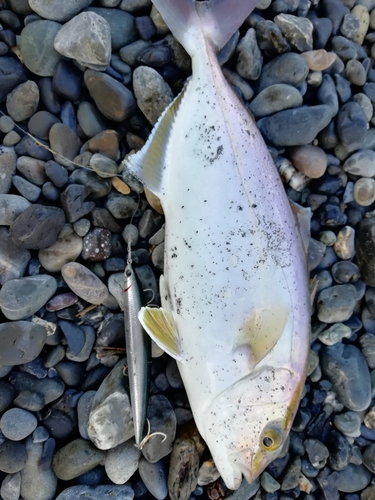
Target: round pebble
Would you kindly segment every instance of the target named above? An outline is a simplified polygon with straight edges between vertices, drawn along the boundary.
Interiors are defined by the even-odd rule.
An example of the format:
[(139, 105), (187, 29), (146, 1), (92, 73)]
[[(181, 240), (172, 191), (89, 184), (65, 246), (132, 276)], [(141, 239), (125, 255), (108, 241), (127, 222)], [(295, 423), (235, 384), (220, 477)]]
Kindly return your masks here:
[(25, 410), (17, 408), (13, 408), (4, 412), (0, 420), (0, 428), (5, 437), (13, 441), (20, 441), (24, 439), (28, 436), (34, 431), (37, 426), (37, 420), (35, 416), (31, 413)]

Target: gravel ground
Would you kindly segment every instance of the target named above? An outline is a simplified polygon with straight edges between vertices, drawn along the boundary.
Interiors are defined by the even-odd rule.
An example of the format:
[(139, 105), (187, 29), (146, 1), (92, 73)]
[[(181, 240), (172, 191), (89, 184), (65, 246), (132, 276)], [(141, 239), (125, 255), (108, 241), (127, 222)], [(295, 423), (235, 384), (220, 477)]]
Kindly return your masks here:
[(196, 429), (175, 361), (154, 346), (148, 414), (152, 432), (165, 432), (167, 440), (155, 435), (140, 452), (134, 446), (124, 347), (122, 284), (127, 251), (125, 241), (132, 234), (132, 261), (148, 300), (159, 304), (158, 278), (163, 268), (164, 217), (157, 200), (119, 164), (126, 154), (141, 148), (162, 111), (180, 91), (191, 70), (190, 58), (174, 39), (150, 0), (0, 0), (0, 187), (0, 496), (4, 500), (134, 499), (189, 499), (276, 500), (375, 500), (375, 407), (371, 403), (375, 392), (375, 180), (375, 0), (263, 0), (219, 54), (224, 73), (257, 122), (282, 177), (289, 198), (313, 210), (308, 264), (316, 289), (312, 320), (312, 341), (305, 392), (290, 437), (289, 447), (251, 486), (244, 482), (236, 493), (226, 490)]

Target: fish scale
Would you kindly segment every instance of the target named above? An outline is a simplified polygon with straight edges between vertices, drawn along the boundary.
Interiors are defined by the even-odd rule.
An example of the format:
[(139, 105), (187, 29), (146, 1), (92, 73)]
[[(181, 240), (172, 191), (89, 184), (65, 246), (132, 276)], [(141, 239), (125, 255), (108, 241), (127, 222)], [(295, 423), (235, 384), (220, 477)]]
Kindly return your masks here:
[[(145, 329), (158, 345), (176, 359), (198, 429), (208, 446), (221, 476), (229, 489), (238, 489), (243, 476), (251, 483), (282, 450), (296, 412), (304, 381), (309, 341), (310, 311), (305, 251), (301, 235), (278, 173), (260, 133), (247, 110), (225, 79), (217, 60), (217, 53), (254, 7), (254, 1), (214, 0), (199, 2), (192, 0), (153, 0), (172, 32), (192, 57), (193, 74), (182, 92), (162, 115), (143, 149), (126, 161), (129, 168), (160, 200), (166, 217), (164, 273), (160, 281), (162, 308), (142, 308), (139, 318)], [(293, 206), (301, 220), (308, 219), (301, 208)]]

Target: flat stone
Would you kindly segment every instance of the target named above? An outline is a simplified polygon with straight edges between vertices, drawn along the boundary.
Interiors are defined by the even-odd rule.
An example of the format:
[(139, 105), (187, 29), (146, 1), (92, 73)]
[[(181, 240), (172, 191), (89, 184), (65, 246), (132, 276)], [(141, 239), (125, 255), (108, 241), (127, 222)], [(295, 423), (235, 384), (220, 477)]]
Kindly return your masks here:
[(53, 469), (58, 478), (67, 481), (75, 478), (91, 470), (98, 465), (104, 460), (105, 455), (102, 451), (97, 449), (93, 444), (88, 441), (79, 438), (72, 441), (57, 451), (53, 458)]
[(332, 384), (332, 388), (341, 403), (350, 410), (357, 411), (361, 411), (367, 409), (371, 402), (371, 382), (369, 370), (364, 357), (360, 351), (354, 345), (345, 345), (340, 343), (333, 346), (324, 348), (321, 355), (321, 365), (323, 373)]
[(301, 55), (292, 52), (281, 55), (275, 58), (263, 67), (261, 76), (259, 80), (258, 89), (259, 92), (268, 86), (280, 83), (291, 85), (295, 87), (299, 86), (307, 77), (309, 69), (305, 60)]
[(8, 94), (6, 101), (6, 107), (9, 114), (14, 121), (20, 122), (28, 119), (36, 112), (39, 102), (39, 89), (36, 83), (29, 79), (28, 81), (17, 86), (12, 92)]
[(271, 116), (260, 119), (257, 123), (259, 128), (267, 143), (276, 146), (290, 146), (305, 145), (313, 141), (319, 132), (325, 128), (330, 122), (332, 115), (330, 108), (326, 105), (318, 105), (316, 106), (305, 106), (293, 109), (281, 111)]
[(56, 500), (75, 500), (78, 498), (84, 498), (87, 500), (133, 500), (134, 496), (134, 493), (131, 487), (127, 485), (115, 486), (117, 485), (98, 485), (94, 486), (82, 485), (77, 486), (72, 486), (62, 491), (56, 498)]
[(261, 118), (286, 109), (295, 108), (301, 106), (303, 102), (302, 94), (294, 87), (286, 84), (281, 83), (279, 84), (271, 85), (260, 92), (252, 101), (249, 107), (256, 118)]
[(135, 100), (131, 91), (127, 89), (124, 85), (108, 75), (91, 70), (87, 70), (84, 75), (85, 83), (91, 96), (101, 113), (106, 117), (116, 122), (120, 122), (128, 118), (134, 113), (136, 106)]
[(21, 248), (34, 249), (42, 249), (51, 246), (57, 239), (58, 235), (62, 228), (65, 222), (64, 212), (60, 208), (49, 206), (45, 206), (37, 204), (33, 204), (24, 210), (15, 220), (10, 227), (10, 234), (15, 244)]
[(63, 57), (54, 49), (53, 44), (55, 37), (61, 28), (61, 24), (51, 21), (43, 20), (39, 20), (29, 24), (22, 30), (20, 38), (20, 48), (24, 64), (31, 72), (39, 76), (53, 76), (55, 68), (58, 62)]
[(77, 184), (70, 184), (61, 195), (61, 203), (67, 216), (68, 221), (72, 223), (77, 221), (89, 213), (95, 208), (95, 202), (86, 202), (85, 199), (89, 195), (91, 191), (90, 187)]
[(43, 348), (47, 335), (47, 330), (43, 326), (27, 321), (18, 321), (14, 322), (0, 323), (0, 366), (18, 365), (30, 362), (38, 356)]
[(17, 170), (22, 173), (23, 176), (32, 183), (38, 186), (42, 186), (46, 181), (45, 166), (45, 162), (41, 160), (27, 156), (20, 156), (17, 161)]
[(62, 276), (71, 290), (78, 296), (92, 304), (101, 304), (108, 296), (108, 289), (97, 276), (81, 264), (75, 262), (71, 262), (64, 265), (61, 270)]
[(109, 24), (104, 18), (93, 12), (82, 12), (74, 17), (64, 25), (56, 36), (54, 42), (54, 49), (64, 56), (75, 60), (82, 65), (94, 69), (104, 69), (109, 65), (111, 54), (111, 33)]
[(12, 179), (12, 183), (19, 193), (26, 199), (31, 202), (37, 201), (41, 193), (41, 189), (35, 185), (28, 181), (22, 177), (14, 175)]

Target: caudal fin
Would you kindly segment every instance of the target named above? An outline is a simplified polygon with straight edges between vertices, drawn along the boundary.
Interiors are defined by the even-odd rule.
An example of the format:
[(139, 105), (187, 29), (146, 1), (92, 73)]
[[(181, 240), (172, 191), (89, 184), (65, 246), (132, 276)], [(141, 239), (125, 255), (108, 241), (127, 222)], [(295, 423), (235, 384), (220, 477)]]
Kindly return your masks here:
[(259, 0), (152, 0), (158, 10), (176, 38), (184, 47), (191, 56), (200, 50), (202, 40), (202, 36), (213, 43), (215, 47), (219, 50), (224, 46), (233, 34), (241, 25), (255, 7)]

